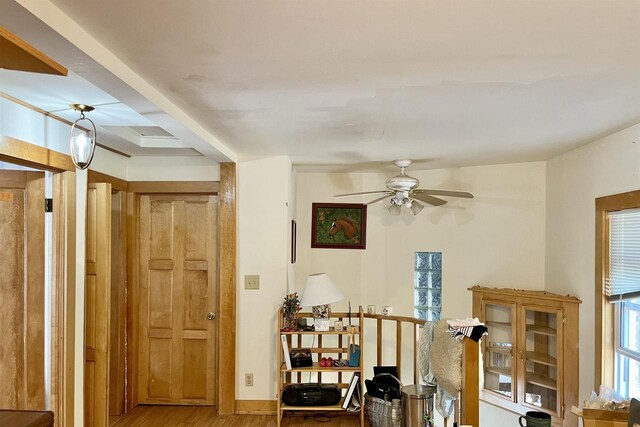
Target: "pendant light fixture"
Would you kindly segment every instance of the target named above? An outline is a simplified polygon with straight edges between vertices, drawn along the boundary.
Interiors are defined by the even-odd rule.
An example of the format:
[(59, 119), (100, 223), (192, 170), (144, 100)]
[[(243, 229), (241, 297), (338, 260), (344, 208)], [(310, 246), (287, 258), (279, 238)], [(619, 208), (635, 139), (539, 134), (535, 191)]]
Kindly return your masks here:
[(75, 121), (71, 127), (70, 142), (70, 151), (72, 160), (76, 168), (82, 170), (88, 168), (93, 158), (95, 150), (97, 133), (96, 128), (92, 120), (86, 118), (84, 114), (94, 110), (94, 107), (83, 104), (71, 104), (70, 107), (75, 110), (80, 112), (80, 118)]

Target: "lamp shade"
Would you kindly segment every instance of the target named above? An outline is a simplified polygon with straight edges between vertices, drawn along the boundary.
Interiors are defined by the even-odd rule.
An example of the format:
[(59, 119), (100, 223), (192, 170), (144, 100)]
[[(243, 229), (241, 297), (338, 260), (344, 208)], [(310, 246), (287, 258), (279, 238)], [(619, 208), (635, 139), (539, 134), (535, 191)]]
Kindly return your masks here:
[(393, 203), (389, 206), (388, 211), (390, 213), (396, 216), (400, 215), (401, 211), (401, 205), (400, 205)]
[(424, 207), (424, 206), (415, 200), (414, 199), (411, 203), (410, 209), (414, 215), (416, 215), (422, 211)]
[(70, 152), (72, 160), (77, 169), (87, 169), (93, 158), (96, 146), (96, 138), (97, 134), (95, 125), (92, 120), (85, 117), (84, 113), (94, 110), (92, 106), (81, 104), (71, 104), (70, 107), (77, 111), (81, 112), (80, 118), (74, 122), (71, 128), (70, 141)]
[(301, 305), (306, 307), (330, 304), (343, 300), (344, 296), (331, 279), (326, 273), (317, 273), (309, 275), (300, 303)]

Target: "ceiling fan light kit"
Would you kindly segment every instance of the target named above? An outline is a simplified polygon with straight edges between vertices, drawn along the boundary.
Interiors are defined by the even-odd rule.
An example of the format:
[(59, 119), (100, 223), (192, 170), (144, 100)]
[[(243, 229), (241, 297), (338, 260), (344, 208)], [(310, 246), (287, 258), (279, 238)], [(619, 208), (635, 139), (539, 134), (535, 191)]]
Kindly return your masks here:
[(473, 198), (472, 194), (468, 192), (445, 190), (423, 189), (418, 188), (420, 180), (405, 174), (405, 169), (411, 164), (411, 160), (397, 160), (393, 163), (401, 169), (400, 175), (387, 179), (385, 183), (387, 190), (361, 192), (335, 195), (334, 197), (347, 197), (369, 195), (383, 195), (365, 204), (368, 205), (391, 197), (388, 212), (393, 215), (400, 215), (402, 206), (408, 207), (415, 216), (425, 208), (419, 201), (435, 206), (445, 205), (447, 201), (434, 196), (456, 197), (465, 198)]
[(70, 152), (73, 163), (77, 169), (83, 170), (88, 168), (93, 158), (95, 151), (97, 134), (95, 125), (91, 119), (85, 117), (85, 112), (89, 112), (94, 110), (93, 106), (82, 104), (71, 104), (70, 107), (75, 110), (80, 112), (80, 118), (75, 121), (72, 125), (70, 133)]

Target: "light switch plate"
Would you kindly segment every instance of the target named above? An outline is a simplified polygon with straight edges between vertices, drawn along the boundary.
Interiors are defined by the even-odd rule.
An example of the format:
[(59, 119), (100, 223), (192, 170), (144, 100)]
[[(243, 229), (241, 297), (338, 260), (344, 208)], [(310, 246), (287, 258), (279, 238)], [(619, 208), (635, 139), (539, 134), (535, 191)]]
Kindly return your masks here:
[(245, 280), (245, 284), (244, 288), (246, 289), (255, 290), (259, 289), (260, 285), (260, 276), (258, 275), (246, 275), (244, 276)]

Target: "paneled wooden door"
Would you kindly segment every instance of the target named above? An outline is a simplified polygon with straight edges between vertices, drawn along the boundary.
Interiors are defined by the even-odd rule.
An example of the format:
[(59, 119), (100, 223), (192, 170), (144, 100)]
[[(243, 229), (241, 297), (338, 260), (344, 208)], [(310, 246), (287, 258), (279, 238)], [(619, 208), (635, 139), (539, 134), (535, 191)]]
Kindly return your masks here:
[(11, 409), (45, 409), (44, 345), (44, 298), (45, 294), (44, 277), (45, 246), (44, 241), (44, 172), (0, 171), (0, 264), (0, 408)]
[(139, 219), (140, 269), (140, 285), (139, 388), (138, 392), (139, 404), (181, 404), (214, 405), (217, 376), (215, 370), (217, 354), (215, 311), (217, 307), (217, 196), (197, 195), (142, 195), (140, 199)]
[(87, 197), (86, 244), (85, 318), (85, 427), (108, 427), (109, 405), (109, 353), (110, 319), (111, 257), (111, 185), (106, 183), (92, 183), (88, 185)]

